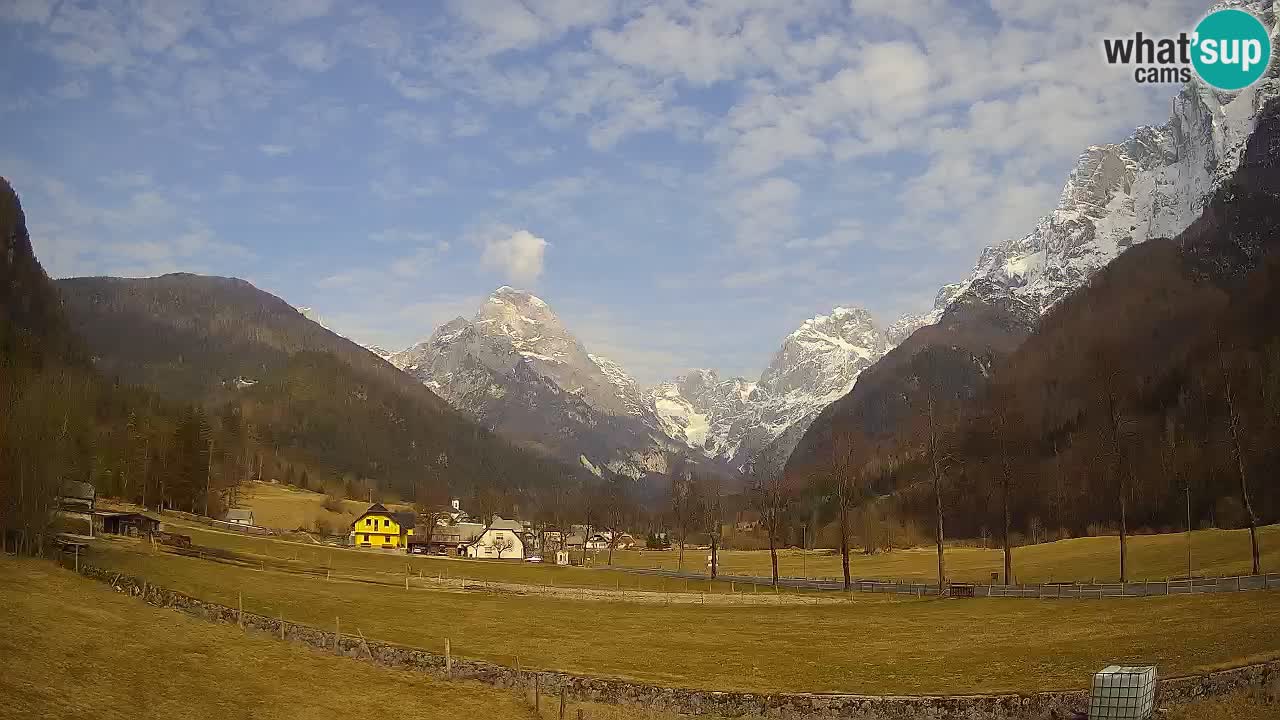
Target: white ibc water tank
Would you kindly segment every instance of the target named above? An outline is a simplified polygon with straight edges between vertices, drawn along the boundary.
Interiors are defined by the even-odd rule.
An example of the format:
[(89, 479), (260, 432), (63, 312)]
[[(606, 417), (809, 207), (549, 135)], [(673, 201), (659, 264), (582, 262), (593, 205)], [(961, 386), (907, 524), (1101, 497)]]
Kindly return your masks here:
[(1152, 715), (1156, 681), (1156, 668), (1152, 666), (1124, 666), (1112, 665), (1093, 675), (1088, 716), (1089, 720), (1148, 720)]

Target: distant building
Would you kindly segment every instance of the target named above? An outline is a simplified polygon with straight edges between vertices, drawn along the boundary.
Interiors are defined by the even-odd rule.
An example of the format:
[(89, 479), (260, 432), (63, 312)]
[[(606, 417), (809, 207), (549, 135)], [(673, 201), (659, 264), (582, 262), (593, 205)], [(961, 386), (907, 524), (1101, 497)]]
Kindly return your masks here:
[(485, 527), (482, 523), (462, 523), (441, 525), (433, 528), (428, 537), (426, 533), (410, 538), (409, 543), (413, 552), (436, 554), (465, 555), (467, 546), (483, 533)]
[(163, 528), (161, 521), (141, 513), (108, 511), (95, 511), (92, 516), (93, 529), (95, 533), (125, 535), (141, 537), (161, 532)]
[(525, 541), (523, 525), (517, 521), (503, 519), (495, 515), (489, 525), (485, 527), (478, 537), (466, 546), (466, 556), (472, 558), (523, 559), (525, 555)]
[(374, 503), (351, 524), (350, 541), (353, 546), (390, 549), (407, 548), (409, 537), (413, 535), (417, 516), (412, 512), (396, 512), (390, 511), (380, 503)]
[(66, 512), (81, 513), (91, 513), (95, 510), (96, 500), (96, 491), (93, 485), (87, 482), (68, 481), (63, 483), (57, 498), (59, 509)]
[(608, 550), (611, 544), (616, 549), (628, 549), (634, 547), (636, 544), (635, 538), (627, 533), (618, 533), (615, 544), (614, 540), (614, 536), (612, 532), (607, 531), (593, 534), (586, 540), (586, 548), (590, 550)]
[(246, 525), (250, 526), (254, 525), (254, 515), (252, 509), (247, 509), (233, 508), (226, 511), (224, 515), (223, 520), (229, 523), (240, 525)]

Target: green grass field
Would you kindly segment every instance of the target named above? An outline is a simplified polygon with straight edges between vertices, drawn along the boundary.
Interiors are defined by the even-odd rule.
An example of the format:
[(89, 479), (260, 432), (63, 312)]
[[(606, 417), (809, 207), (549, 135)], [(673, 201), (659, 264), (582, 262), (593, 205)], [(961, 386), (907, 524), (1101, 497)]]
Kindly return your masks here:
[[(1116, 581), (1119, 575), (1118, 537), (1087, 537), (1013, 548), (1014, 580), (1027, 583), (1078, 580)], [(1246, 574), (1251, 570), (1248, 530), (1204, 530), (1192, 532), (1192, 568), (1195, 575), (1220, 576)], [(1132, 536), (1129, 540), (1130, 579), (1137, 580), (1186, 575), (1186, 534)], [(851, 558), (851, 573), (855, 578), (933, 580), (936, 576), (936, 552), (932, 547), (866, 555), (857, 552)], [(991, 572), (1003, 572), (1003, 555), (1000, 550), (965, 547), (948, 547), (945, 552), (949, 578), (956, 581), (988, 583)], [(832, 550), (786, 550), (779, 553), (780, 574), (790, 577), (842, 578), (840, 553)], [(720, 571), (725, 574), (768, 576), (772, 573), (768, 551), (726, 551), (720, 554)], [(614, 566), (675, 569), (678, 563), (676, 551), (630, 551), (614, 553)], [(1280, 572), (1280, 524), (1260, 528), (1263, 571)], [(684, 569), (695, 572), (706, 572), (706, 550), (686, 549)], [(599, 553), (599, 563), (604, 564), (605, 553)]]
[(753, 691), (824, 691), (878, 693), (953, 693), (1058, 689), (1084, 686), (1091, 672), (1114, 661), (1151, 662), (1167, 677), (1280, 656), (1273, 620), (1280, 612), (1280, 592), (1084, 601), (938, 600), (856, 594), (848, 603), (769, 607), (608, 603), (509, 594), (448, 592), (343, 581), (246, 568), (151, 551), (141, 544), (116, 541), (94, 545), (87, 560), (198, 597), (233, 605), (241, 593), (247, 610), (327, 628), (340, 616), (343, 628), (358, 628), (368, 638), (439, 650), (447, 637), (457, 654), (526, 667), (627, 678), (659, 684)]
[(328, 655), (170, 611), (153, 608), (45, 562), (0, 557), (0, 718), (118, 718), (125, 720), (188, 718), (275, 720), (346, 716), (355, 708), (377, 707), (387, 717), (453, 717), (534, 718), (518, 694), (472, 683), (438, 681), (424, 675), (388, 669)]

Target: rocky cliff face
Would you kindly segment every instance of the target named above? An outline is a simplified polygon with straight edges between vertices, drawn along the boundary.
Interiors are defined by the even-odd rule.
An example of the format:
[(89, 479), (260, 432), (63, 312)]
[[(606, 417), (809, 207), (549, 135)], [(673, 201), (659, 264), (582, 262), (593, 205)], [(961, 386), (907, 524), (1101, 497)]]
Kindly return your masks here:
[[(1066, 181), (1056, 209), (1041, 218), (1027, 235), (984, 248), (967, 280), (942, 287), (931, 312), (905, 316), (891, 326), (893, 339), (898, 343), (918, 327), (936, 322), (953, 300), (976, 282), (985, 282), (1043, 312), (1086, 283), (1093, 274), (1131, 246), (1156, 237), (1173, 238), (1197, 219), (1214, 190), (1236, 170), (1260, 109), (1280, 92), (1279, 71), (1274, 63), (1267, 79), (1238, 93), (1226, 93), (1192, 82), (1174, 99), (1170, 120), (1161, 127), (1140, 127), (1124, 142), (1087, 148)], [(1274, 12), (1269, 2), (1219, 3), (1248, 8), (1275, 28)]]

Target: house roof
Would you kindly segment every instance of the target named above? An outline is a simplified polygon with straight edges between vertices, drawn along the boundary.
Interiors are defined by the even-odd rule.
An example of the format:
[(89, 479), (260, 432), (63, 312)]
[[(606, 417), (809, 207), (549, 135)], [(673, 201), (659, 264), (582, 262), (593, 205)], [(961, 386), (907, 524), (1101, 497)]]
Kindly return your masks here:
[(253, 521), (253, 513), (252, 509), (231, 508), (227, 510), (224, 516), (226, 520), (246, 520)]
[(403, 528), (414, 528), (417, 521), (417, 514), (411, 511), (390, 511), (385, 506), (380, 503), (374, 503), (368, 508), (352, 522), (352, 528), (361, 520), (370, 515), (379, 515), (387, 517), (393, 520)]
[(523, 526), (519, 521), (513, 520), (507, 520), (495, 515), (488, 528), (498, 530), (510, 530), (520, 532), (524, 530)]
[(63, 483), (60, 493), (62, 497), (79, 499), (92, 500), (95, 498), (95, 489), (93, 485), (87, 482), (73, 481), (67, 481)]

